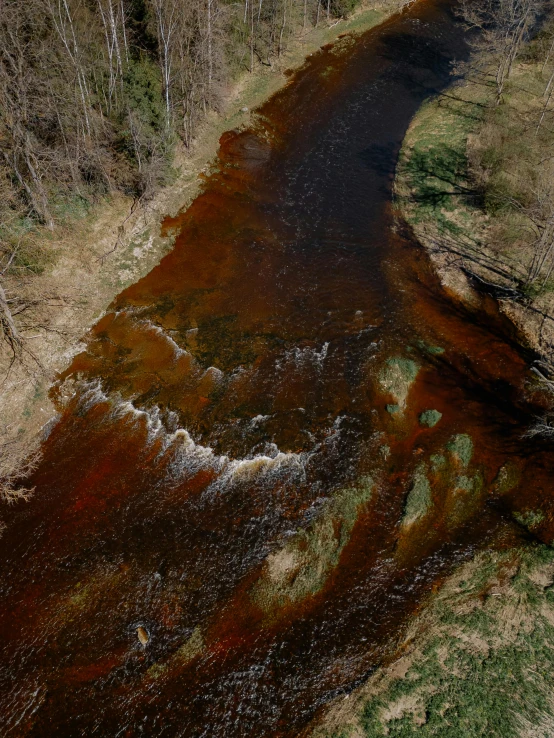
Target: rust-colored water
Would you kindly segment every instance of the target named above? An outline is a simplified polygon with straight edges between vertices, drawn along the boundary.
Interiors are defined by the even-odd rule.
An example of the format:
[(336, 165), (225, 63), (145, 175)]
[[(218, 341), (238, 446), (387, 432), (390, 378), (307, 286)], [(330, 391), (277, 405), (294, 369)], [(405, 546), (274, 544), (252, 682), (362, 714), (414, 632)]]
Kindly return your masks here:
[[(539, 408), (526, 398), (527, 360), (486, 298), (475, 313), (463, 308), (441, 290), (417, 244), (393, 228), (391, 188), (396, 158), (406, 128), (421, 102), (448, 82), (451, 59), (465, 55), (463, 33), (451, 14), (449, 0), (425, 0), (353, 42), (349, 37), (313, 56), (284, 89), (261, 108), (251, 129), (223, 135), (219, 156), (198, 200), (163, 228), (177, 232), (176, 248), (144, 279), (121, 294), (88, 338), (88, 346), (62, 377), (74, 391), (44, 446), (44, 458), (34, 477), (35, 498), (12, 509), (1, 545), (1, 621), (0, 732), (7, 736), (298, 736), (330, 698), (350, 689), (387, 657), (403, 624), (452, 566), (482, 545), (506, 546), (529, 534), (512, 522), (511, 511), (542, 511), (545, 517), (534, 532), (545, 541), (553, 540), (551, 452), (520, 437)], [(335, 563), (307, 595), (281, 600), (268, 610), (254, 594), (268, 571), (266, 560), (325, 514), (327, 498), (369, 474), (375, 485)], [(475, 454), (451, 490), (439, 471), (431, 473), (433, 512), (408, 528), (400, 523), (416, 465), (444, 454), (456, 434), (470, 435)], [(415, 362), (420, 368), (402, 414), (390, 414), (379, 376), (391, 357)], [(432, 408), (443, 414), (432, 430), (418, 423), (420, 412)], [(499, 484), (499, 469), (510, 469), (511, 485)], [(150, 637), (145, 646), (136, 638), (139, 625)]]

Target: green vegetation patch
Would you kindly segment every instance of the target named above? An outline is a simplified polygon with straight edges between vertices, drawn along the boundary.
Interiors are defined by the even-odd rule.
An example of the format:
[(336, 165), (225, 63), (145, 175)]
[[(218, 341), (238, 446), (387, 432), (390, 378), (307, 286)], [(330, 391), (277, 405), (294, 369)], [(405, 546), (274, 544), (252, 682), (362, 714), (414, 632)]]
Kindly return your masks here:
[(360, 514), (370, 500), (375, 485), (370, 477), (361, 477), (355, 486), (343, 489), (336, 493), (309, 529), (300, 531), (280, 550), (268, 557), (262, 576), (254, 586), (251, 594), (254, 600), (269, 614), (275, 614), (275, 609), (301, 600), (310, 595), (316, 594), (323, 586), (329, 575), (339, 562), (341, 553), (350, 539), (351, 533)]
[(431, 428), (435, 426), (442, 418), (442, 413), (434, 409), (430, 409), (421, 413), (419, 417), (419, 421), (421, 425)]
[(533, 528), (539, 525), (544, 521), (545, 517), (544, 513), (540, 510), (530, 510), (522, 512), (514, 512), (513, 516), (517, 522), (527, 528)]
[(417, 343), (417, 346), (422, 350), (431, 355), (436, 356), (441, 355), (445, 353), (445, 349), (439, 346), (430, 345), (420, 339)]
[(153, 680), (157, 680), (167, 675), (176, 668), (181, 668), (201, 654), (205, 647), (204, 639), (199, 626), (197, 626), (189, 637), (168, 659), (154, 663), (147, 671), (147, 677)]
[(495, 491), (501, 494), (505, 494), (515, 488), (519, 483), (521, 475), (519, 470), (515, 464), (508, 462), (501, 467), (493, 483)]
[(447, 462), (446, 457), (440, 454), (434, 454), (430, 456), (431, 467), (432, 473), (437, 473), (446, 466)]
[(392, 675), (381, 669), (352, 695), (350, 713), (344, 704), (333, 716), (332, 729), (323, 725), (312, 734), (313, 738), (352, 736), (363, 738), (518, 738), (522, 736), (551, 736), (554, 722), (554, 702), (552, 698), (552, 675), (554, 671), (554, 552), (546, 546), (530, 546), (513, 551), (483, 553), (460, 568), (433, 599), (414, 625), (410, 650), (402, 655)]
[(460, 434), (453, 437), (446, 446), (447, 450), (457, 459), (462, 466), (467, 467), (472, 459), (473, 453), (473, 443), (471, 437), (466, 434)]
[(459, 93), (444, 99), (434, 99), (423, 104), (416, 116), (403, 144), (397, 173), (396, 194), (408, 220), (412, 225), (431, 222), (442, 232), (456, 236), (464, 231), (464, 219), (477, 211), (473, 203), (475, 195), (471, 188), (466, 151), (468, 135), (482, 122), (482, 108), (470, 99), (464, 100)]
[(402, 520), (402, 527), (407, 527), (426, 515), (431, 507), (432, 503), (432, 493), (430, 484), (427, 475), (427, 466), (423, 463), (416, 468), (410, 490), (406, 499), (404, 514)]
[(408, 395), (411, 387), (417, 377), (420, 368), (413, 360), (399, 357), (389, 358), (379, 374), (379, 382), (383, 390), (393, 396), (399, 406), (402, 410), (405, 408)]

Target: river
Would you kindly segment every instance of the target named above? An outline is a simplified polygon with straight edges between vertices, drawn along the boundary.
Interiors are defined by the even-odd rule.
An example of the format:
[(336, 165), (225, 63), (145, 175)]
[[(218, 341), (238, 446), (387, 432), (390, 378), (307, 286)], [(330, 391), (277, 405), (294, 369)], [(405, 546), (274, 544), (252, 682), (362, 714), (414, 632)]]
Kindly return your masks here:
[(452, 567), (483, 547), (509, 547), (531, 535), (511, 517), (513, 512), (543, 511), (537, 537), (552, 542), (552, 455), (546, 445), (522, 437), (541, 405), (529, 389), (529, 356), (519, 347), (491, 299), (483, 297), (477, 310), (469, 309), (443, 290), (425, 255), (393, 210), (392, 187), (397, 157), (406, 129), (421, 103), (450, 83), (452, 61), (466, 56), (465, 37), (448, 0), (423, 0), (357, 39), (347, 36), (310, 57), (283, 89), (254, 113), (249, 129), (227, 132), (200, 194), (187, 210), (164, 222), (164, 232), (176, 234), (175, 247), (149, 275), (122, 293), (86, 338), (86, 346), (53, 389), (61, 409), (33, 478), (34, 498), (9, 509), (0, 545), (1, 731), (4, 736), (83, 736), (290, 737), (300, 735), (329, 700), (351, 690), (393, 654), (399, 632)]

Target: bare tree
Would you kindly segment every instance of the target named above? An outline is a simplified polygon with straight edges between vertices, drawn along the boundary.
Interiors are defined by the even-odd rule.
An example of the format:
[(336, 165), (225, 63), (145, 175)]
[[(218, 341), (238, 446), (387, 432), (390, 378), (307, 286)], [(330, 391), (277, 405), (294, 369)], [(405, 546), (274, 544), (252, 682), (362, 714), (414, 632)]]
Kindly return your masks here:
[(172, 116), (171, 103), (172, 72), (176, 32), (179, 20), (180, 0), (149, 0), (154, 15), (160, 55), (160, 64), (162, 73), (164, 94), (166, 110), (166, 125), (170, 127)]
[[(11, 503), (21, 500), (27, 500), (32, 494), (34, 489), (26, 484), (25, 480), (32, 472), (36, 468), (40, 455), (37, 441), (30, 441), (27, 437), (23, 439), (9, 434), (4, 428), (0, 428), (0, 501)], [(0, 521), (0, 533), (3, 526)]]
[(461, 0), (461, 11), (469, 27), (477, 31), (473, 41), (473, 46), (478, 55), (473, 59), (487, 68), (492, 66), (494, 70), (497, 105), (501, 102), (506, 82), (510, 75), (519, 51), (543, 5), (543, 0), (478, 0)]

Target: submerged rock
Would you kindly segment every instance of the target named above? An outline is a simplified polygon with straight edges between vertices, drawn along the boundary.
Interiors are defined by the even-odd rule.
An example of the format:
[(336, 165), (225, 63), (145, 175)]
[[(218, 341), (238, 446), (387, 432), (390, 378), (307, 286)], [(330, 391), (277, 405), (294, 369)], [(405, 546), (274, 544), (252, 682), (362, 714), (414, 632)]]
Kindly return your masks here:
[(138, 639), (143, 646), (145, 646), (149, 641), (150, 640), (149, 635), (145, 628), (142, 626), (138, 626), (136, 630)]

